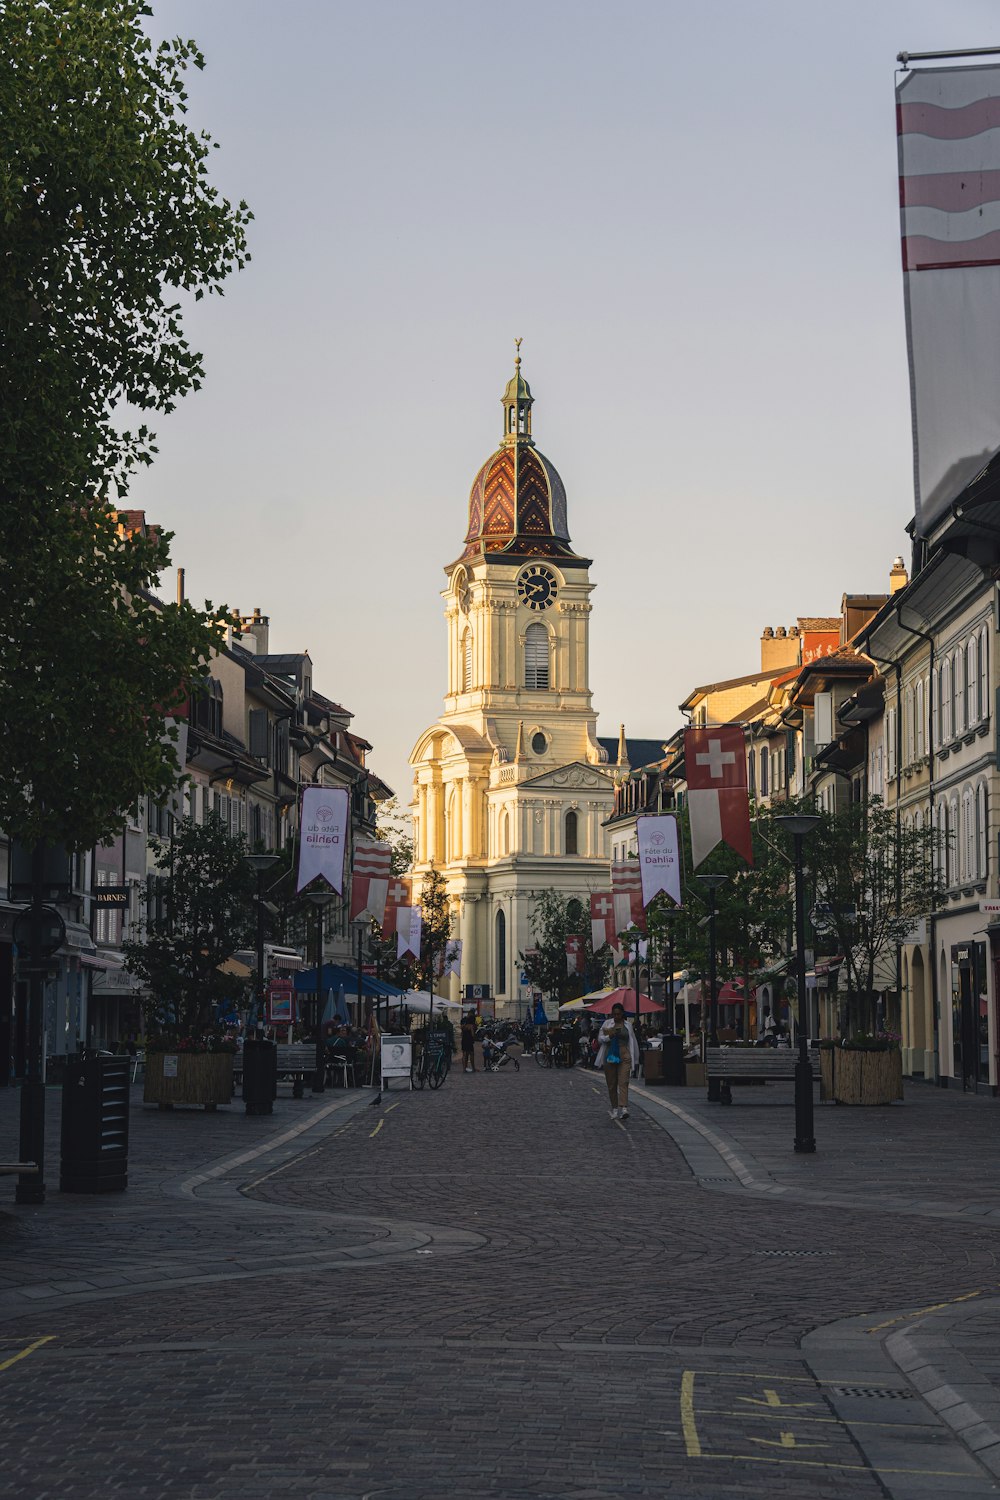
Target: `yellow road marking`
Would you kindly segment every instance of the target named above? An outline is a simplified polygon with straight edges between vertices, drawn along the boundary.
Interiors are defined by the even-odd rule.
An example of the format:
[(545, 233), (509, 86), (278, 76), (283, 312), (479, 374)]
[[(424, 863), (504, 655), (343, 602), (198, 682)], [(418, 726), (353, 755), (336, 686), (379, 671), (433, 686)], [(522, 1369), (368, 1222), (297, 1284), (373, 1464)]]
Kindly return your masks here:
[(876, 1478), (882, 1475), (912, 1475), (916, 1476), (970, 1478), (969, 1471), (941, 1471), (912, 1468), (892, 1468), (881, 1465), (871, 1467), (861, 1464), (850, 1464), (825, 1461), (775, 1457), (745, 1453), (713, 1453), (701, 1454), (705, 1459), (734, 1462), (750, 1462), (842, 1471), (864, 1472)]
[(370, 1138), (373, 1138), (382, 1128), (385, 1122), (384, 1119), (380, 1119), (374, 1130), (370, 1134)]
[(764, 1388), (764, 1401), (755, 1398), (737, 1397), (739, 1401), (758, 1406), (764, 1406), (773, 1408), (786, 1407), (799, 1407), (814, 1406), (818, 1404), (810, 1402), (802, 1403), (786, 1403), (782, 1401), (777, 1391), (770, 1388)]
[(804, 1444), (797, 1441), (792, 1432), (784, 1430), (780, 1432), (778, 1440), (768, 1440), (757, 1438), (750, 1438), (754, 1443), (765, 1446), (787, 1449), (808, 1448), (813, 1448), (829, 1446), (825, 1443), (812, 1443)]
[(873, 1326), (865, 1330), (870, 1334), (909, 1320), (913, 1318), (926, 1315), (953, 1305), (959, 1304), (982, 1295), (982, 1289), (961, 1296), (911, 1311)]
[(17, 1362), (25, 1358), (46, 1343), (53, 1340), (56, 1336), (51, 1335), (41, 1337), (19, 1352), (0, 1363), (0, 1372), (4, 1371)]
[[(859, 1421), (852, 1418), (849, 1423), (852, 1428), (858, 1426), (881, 1428), (899, 1428), (910, 1431), (936, 1426), (933, 1422), (919, 1423), (913, 1422)], [(798, 1423), (805, 1423), (844, 1426), (844, 1422), (839, 1418), (831, 1416), (823, 1417), (796, 1414), (793, 1419)], [(745, 1418), (749, 1415), (742, 1411), (706, 1407), (703, 1403), (702, 1410), (703, 1417), (730, 1417)], [(786, 1420), (784, 1412), (762, 1410), (753, 1414), (759, 1420)]]
[(772, 1379), (780, 1384), (791, 1383), (806, 1383), (818, 1390), (822, 1383), (811, 1377), (795, 1377), (773, 1372), (701, 1370), (694, 1370), (690, 1374), (701, 1376), (711, 1376), (716, 1378), (749, 1379), (759, 1380)]
[(695, 1371), (686, 1370), (682, 1375), (680, 1398), (680, 1413), (687, 1458), (697, 1458), (702, 1456), (702, 1449), (696, 1425), (693, 1402)]
[(394, 1109), (398, 1107), (401, 1101), (397, 1101), (385, 1109), (384, 1114), (386, 1115)]

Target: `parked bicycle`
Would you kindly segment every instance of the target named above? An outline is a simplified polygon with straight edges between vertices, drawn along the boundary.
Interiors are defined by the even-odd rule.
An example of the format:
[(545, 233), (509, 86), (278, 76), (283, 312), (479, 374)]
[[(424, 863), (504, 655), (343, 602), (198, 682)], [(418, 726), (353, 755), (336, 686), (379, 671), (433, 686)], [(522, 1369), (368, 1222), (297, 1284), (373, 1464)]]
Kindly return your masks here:
[(420, 1050), (414, 1059), (411, 1068), (411, 1085), (417, 1089), (423, 1089), (426, 1083), (431, 1089), (439, 1089), (450, 1071), (451, 1053), (443, 1038), (432, 1037)]

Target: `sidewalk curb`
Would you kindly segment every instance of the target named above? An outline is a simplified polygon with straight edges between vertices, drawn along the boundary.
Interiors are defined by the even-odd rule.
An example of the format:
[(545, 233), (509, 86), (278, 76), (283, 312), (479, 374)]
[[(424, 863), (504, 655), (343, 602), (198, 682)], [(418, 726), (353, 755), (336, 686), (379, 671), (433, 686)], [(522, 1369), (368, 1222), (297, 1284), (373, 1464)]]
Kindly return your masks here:
[(885, 1338), (885, 1351), (898, 1369), (955, 1434), (973, 1456), (996, 1477), (1000, 1479), (1000, 1394), (994, 1384), (974, 1367), (947, 1337), (953, 1327), (974, 1315), (981, 1315), (985, 1307), (1000, 1314), (1000, 1297), (976, 1301), (974, 1308), (948, 1309), (926, 1315)]

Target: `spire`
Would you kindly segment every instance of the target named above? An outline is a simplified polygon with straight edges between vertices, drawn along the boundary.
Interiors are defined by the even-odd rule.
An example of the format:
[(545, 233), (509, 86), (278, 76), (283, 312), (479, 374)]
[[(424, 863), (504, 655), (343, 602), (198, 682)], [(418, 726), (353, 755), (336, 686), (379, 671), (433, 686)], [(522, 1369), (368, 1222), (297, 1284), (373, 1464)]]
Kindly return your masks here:
[(627, 750), (624, 723), (620, 727), (616, 765), (625, 769), (629, 767), (629, 763)]
[(524, 740), (524, 725), (523, 721), (518, 721), (518, 731), (514, 759), (516, 764), (525, 761)]
[(531, 409), (533, 402), (529, 386), (521, 374), (520, 346), (522, 341), (520, 337), (515, 340), (516, 355), (514, 375), (507, 385), (502, 400), (504, 411), (504, 446), (514, 446), (518, 444), (534, 446), (531, 436)]

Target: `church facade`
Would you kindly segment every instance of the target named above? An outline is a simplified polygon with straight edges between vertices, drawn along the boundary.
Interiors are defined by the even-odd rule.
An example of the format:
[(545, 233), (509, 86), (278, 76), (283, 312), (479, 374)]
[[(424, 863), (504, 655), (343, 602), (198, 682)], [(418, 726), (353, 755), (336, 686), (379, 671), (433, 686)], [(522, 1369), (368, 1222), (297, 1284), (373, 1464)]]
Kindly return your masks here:
[(560, 476), (532, 439), (532, 397), (518, 358), (502, 399), (504, 422), (501, 445), (477, 473), (470, 493), (464, 550), (446, 569), (445, 609), (448, 637), (448, 681), (443, 714), (418, 740), (410, 757), (414, 778), (413, 813), (415, 893), (432, 864), (443, 874), (454, 910), (454, 936), (462, 940), (461, 985), (487, 985), (500, 1013), (514, 1013), (529, 998), (519, 985), (519, 954), (532, 946), (530, 918), (535, 893), (549, 888), (586, 903), (591, 892), (608, 888), (608, 837), (603, 824), (612, 813), (615, 780), (628, 770), (622, 739), (617, 757), (598, 741), (589, 683), (590, 559), (573, 552), (568, 531), (566, 493)]

